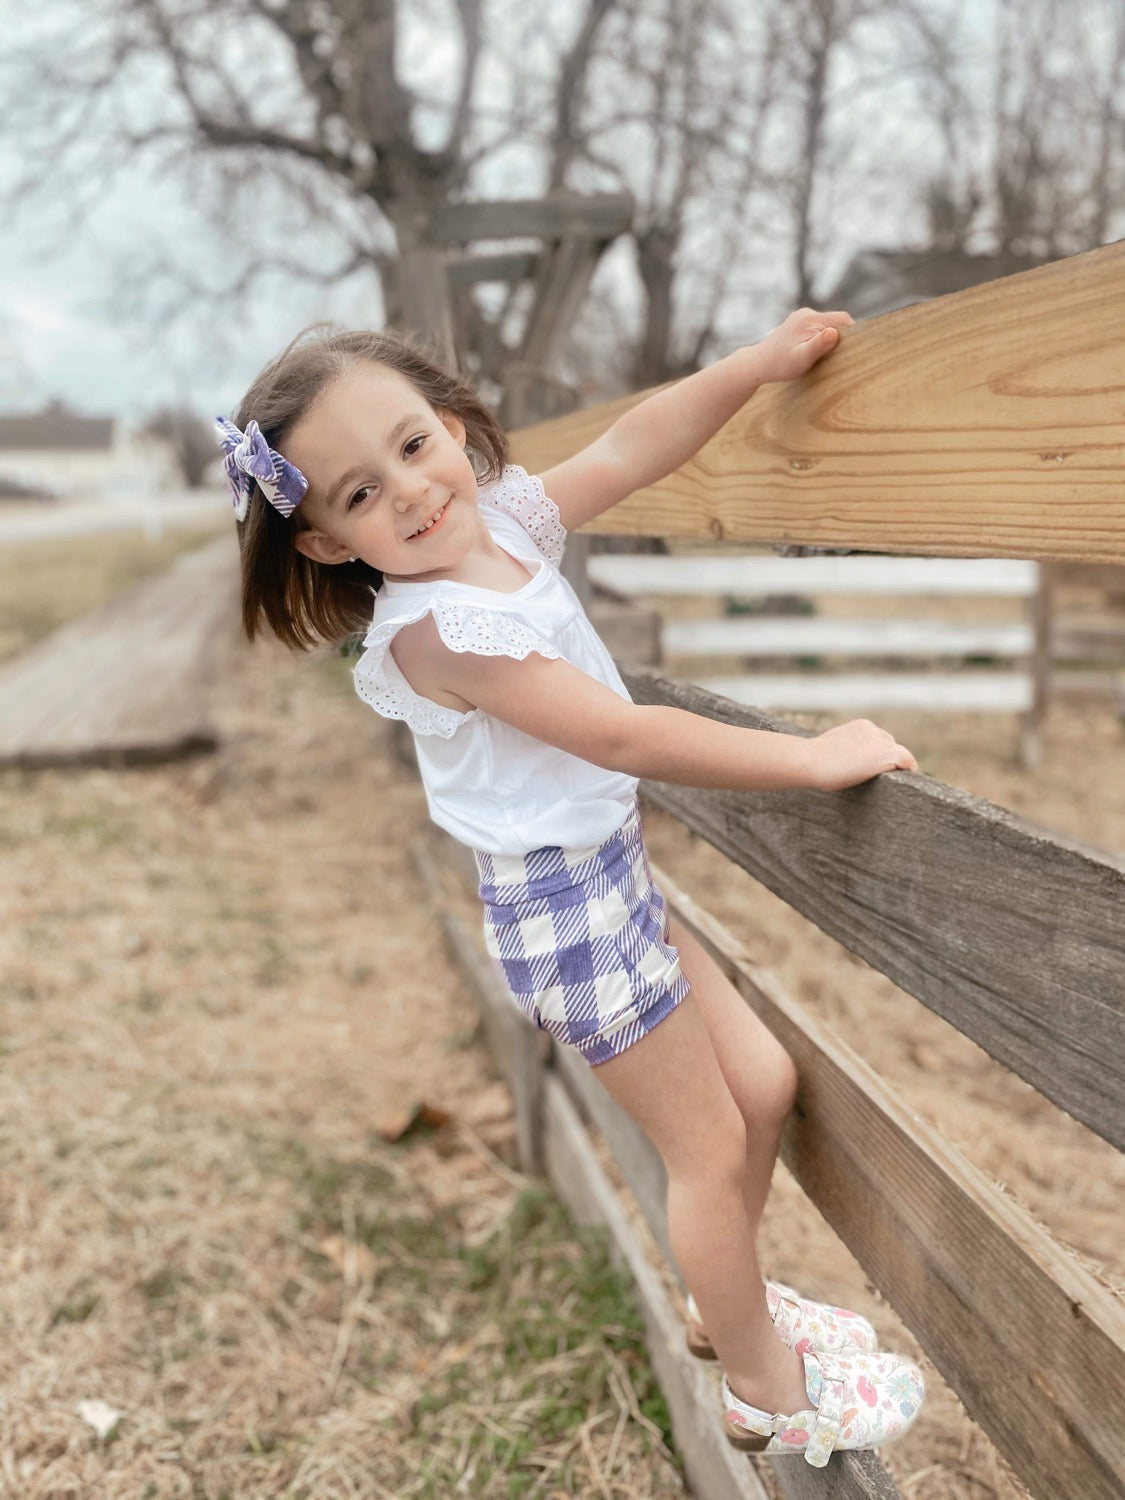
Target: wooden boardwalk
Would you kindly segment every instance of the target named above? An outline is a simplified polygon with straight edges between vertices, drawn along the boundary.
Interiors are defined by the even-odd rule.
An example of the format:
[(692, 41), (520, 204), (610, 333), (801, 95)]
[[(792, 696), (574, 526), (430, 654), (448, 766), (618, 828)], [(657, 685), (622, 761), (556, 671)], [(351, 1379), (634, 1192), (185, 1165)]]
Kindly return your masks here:
[(35, 767), (70, 764), (121, 764), (154, 762), (214, 749), (218, 739), (211, 721), (208, 689), (223, 646), (237, 639), (238, 559), (234, 538), (228, 534), (181, 558), (172, 568), (66, 626), (0, 669), (0, 766)]

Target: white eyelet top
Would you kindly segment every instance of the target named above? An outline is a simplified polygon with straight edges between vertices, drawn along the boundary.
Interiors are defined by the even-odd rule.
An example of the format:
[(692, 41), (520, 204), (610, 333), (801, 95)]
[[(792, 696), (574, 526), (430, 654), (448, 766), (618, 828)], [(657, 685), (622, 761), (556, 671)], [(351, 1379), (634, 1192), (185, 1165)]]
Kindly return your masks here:
[(628, 699), (628, 693), (608, 652), (558, 568), (566, 536), (555, 503), (546, 496), (541, 481), (517, 466), (507, 466), (498, 480), (480, 487), (479, 501), (485, 525), (498, 544), (534, 572), (526, 584), (511, 594), (451, 581), (384, 583), (377, 594), (372, 621), (353, 675), (357, 693), (381, 715), (406, 721), (414, 735), (418, 764), (433, 820), (467, 846), (492, 854), (522, 854), (550, 845), (581, 849), (604, 842), (626, 821), (636, 796), (637, 778), (602, 768), (538, 740), (477, 708), (463, 713), (415, 693), (388, 649), (398, 629), (432, 613), (443, 642), (454, 651), (524, 658), (533, 652), (550, 659), (564, 659)]

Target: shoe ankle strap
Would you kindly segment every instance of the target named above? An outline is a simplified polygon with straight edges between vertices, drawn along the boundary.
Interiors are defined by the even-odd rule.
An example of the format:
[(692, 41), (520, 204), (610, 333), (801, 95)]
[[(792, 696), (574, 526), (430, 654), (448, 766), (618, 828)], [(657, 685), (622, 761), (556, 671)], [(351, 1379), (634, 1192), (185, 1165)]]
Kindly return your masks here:
[(738, 1425), (753, 1433), (766, 1438), (774, 1435), (785, 1427), (790, 1419), (787, 1415), (778, 1413), (768, 1414), (743, 1402), (733, 1394), (724, 1374), (722, 1382), (722, 1399), (727, 1413), (737, 1421)]

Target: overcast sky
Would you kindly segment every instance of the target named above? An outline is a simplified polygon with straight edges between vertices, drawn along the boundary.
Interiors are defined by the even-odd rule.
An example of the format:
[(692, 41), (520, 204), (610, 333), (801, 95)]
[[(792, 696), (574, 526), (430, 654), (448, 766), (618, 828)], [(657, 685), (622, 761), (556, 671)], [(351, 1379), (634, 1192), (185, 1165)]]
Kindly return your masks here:
[(322, 317), (362, 323), (375, 315), (371, 284), (350, 283), (334, 289), (289, 287), (281, 308), (274, 292), (257, 297), (236, 331), (218, 325), (211, 339), (201, 328), (179, 325), (166, 332), (138, 319), (125, 320), (115, 306), (121, 271), (137, 241), (148, 235), (165, 237), (180, 224), (179, 248), (189, 263), (205, 264), (212, 250), (195, 215), (175, 205), (168, 193), (157, 201), (143, 183), (123, 181), (92, 224), (49, 257), (35, 243), (38, 226), (31, 220), (0, 238), (0, 408), (34, 408), (55, 397), (91, 413), (136, 416), (164, 401), (183, 401), (209, 412), (229, 409), (240, 394), (248, 373), (277, 352), (279, 324), (288, 330)]

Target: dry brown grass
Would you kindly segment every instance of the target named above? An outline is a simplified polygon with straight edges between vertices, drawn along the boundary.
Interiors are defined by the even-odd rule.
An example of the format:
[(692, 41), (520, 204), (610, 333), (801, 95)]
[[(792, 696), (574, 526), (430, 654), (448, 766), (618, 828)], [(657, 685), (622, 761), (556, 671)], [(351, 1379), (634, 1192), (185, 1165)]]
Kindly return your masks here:
[[(510, 1105), (475, 1037), (473, 1018), (403, 851), (426, 817), (420, 788), (388, 755), (386, 728), (356, 705), (341, 662), (293, 660), (270, 648), (242, 654), (223, 689), (221, 754), (175, 768), (0, 776), (0, 859), (9, 920), (0, 939), (0, 1317), (0, 1493), (20, 1500), (382, 1496), (670, 1496), (684, 1493), (629, 1298), (595, 1242), (577, 1238), (553, 1201), (515, 1171)], [(749, 949), (1108, 1281), (1119, 1275), (1120, 1160), (919, 1006), (673, 824), (653, 815), (648, 830), (652, 853), (744, 939)], [(1105, 709), (1052, 717), (1044, 766), (1032, 775), (1007, 764), (988, 721), (919, 722), (928, 769), (1074, 834), (1125, 849), (1121, 729)], [(930, 1401), (913, 1434), (887, 1454), (908, 1500), (1012, 1500), (1021, 1490), (934, 1377)], [(781, 1170), (762, 1239), (772, 1272), (865, 1309), (893, 1347), (911, 1340)], [(377, 1128), (422, 1098), (451, 1111), (452, 1125), (389, 1145)], [(77, 1402), (99, 1397), (124, 1414), (104, 1441), (76, 1413)]]
[[(402, 851), (426, 818), (420, 789), (387, 755), (384, 727), (357, 708), (341, 663), (294, 661), (267, 649), (245, 654), (224, 693), (225, 750), (194, 764), (132, 772), (8, 773), (0, 779), (3, 881), (10, 903), (0, 951), (0, 1221), (4, 1225), (0, 1290), (0, 1492), (23, 1500), (260, 1497), (598, 1495), (615, 1499), (683, 1494), (629, 1295), (597, 1242), (577, 1238), (556, 1203), (515, 1172), (510, 1105), (474, 1035), (474, 1022)], [(377, 1127), (423, 1097), (452, 1112), (452, 1125), (389, 1145)], [(104, 1441), (75, 1409), (99, 1398), (124, 1415)]]

